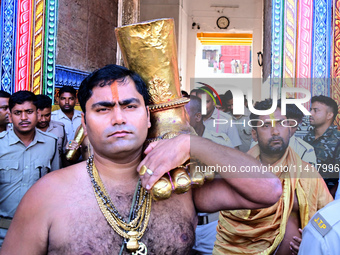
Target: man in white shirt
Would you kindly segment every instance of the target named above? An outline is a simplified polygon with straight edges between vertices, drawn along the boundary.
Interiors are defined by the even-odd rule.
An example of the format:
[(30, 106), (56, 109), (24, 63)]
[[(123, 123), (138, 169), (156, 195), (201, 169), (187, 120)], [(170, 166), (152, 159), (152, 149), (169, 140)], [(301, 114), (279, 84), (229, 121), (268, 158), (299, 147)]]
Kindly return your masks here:
[(210, 88), (206, 87), (201, 87), (197, 92), (197, 96), (201, 98), (204, 93), (206, 96), (206, 109), (207, 107), (206, 115), (203, 116), (203, 123), (207, 129), (212, 131), (216, 133), (224, 133), (228, 137), (229, 137), (232, 142), (233, 146), (238, 149), (238, 148), (242, 143), (239, 136), (236, 125), (231, 126), (231, 121), (232, 119), (230, 115), (216, 109), (214, 102), (212, 97), (213, 93)]
[(68, 141), (73, 140), (77, 129), (81, 124), (81, 111), (76, 110), (74, 109), (76, 102), (76, 91), (73, 87), (69, 86), (63, 86), (59, 92), (59, 103), (60, 109), (52, 112), (52, 120), (56, 121), (61, 122), (65, 125), (65, 129)]
[(244, 114), (240, 115), (235, 115), (233, 112), (233, 97), (232, 93), (229, 89), (225, 94), (225, 98), (227, 111), (231, 116), (234, 124), (232, 125), (236, 126), (240, 138), (242, 143), (239, 148), (241, 151), (246, 153), (250, 148), (250, 147), (252, 140), (252, 127), (248, 124), (250, 113), (249, 109), (244, 106)]

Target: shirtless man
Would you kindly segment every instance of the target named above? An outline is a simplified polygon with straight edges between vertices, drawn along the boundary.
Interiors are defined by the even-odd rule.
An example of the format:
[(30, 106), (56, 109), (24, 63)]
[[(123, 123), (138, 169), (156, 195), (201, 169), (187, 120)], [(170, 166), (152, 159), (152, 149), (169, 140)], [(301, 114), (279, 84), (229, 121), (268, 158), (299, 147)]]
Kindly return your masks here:
[[(314, 168), (309, 164), (301, 160), (297, 153), (289, 146), (289, 142), (291, 129), (288, 124), (286, 116), (282, 115), (280, 104), (274, 113), (269, 115), (256, 115), (252, 113), (250, 116), (254, 130), (258, 143), (247, 153), (260, 161), (263, 166), (273, 170), (282, 182), (283, 194), (278, 202), (271, 207), (257, 210), (247, 210), (227, 211), (221, 212), (217, 230), (218, 234), (213, 253), (214, 255), (225, 254), (266, 254), (285, 255), (297, 254), (301, 238), (301, 228), (305, 227), (309, 220), (319, 209), (323, 207), (332, 200), (331, 196), (324, 181)], [(271, 100), (267, 100), (256, 103), (255, 109), (260, 110), (267, 110), (271, 108), (272, 104)]]
[[(94, 157), (93, 161), (115, 208), (127, 220), (132, 200), (139, 177), (143, 187), (149, 190), (158, 179), (166, 172), (185, 162), (190, 156), (198, 158), (207, 165), (234, 165), (238, 168), (242, 165), (260, 165), (257, 160), (236, 150), (218, 145), (205, 139), (184, 134), (172, 139), (153, 143), (145, 150), (146, 156), (142, 161), (142, 149), (150, 124), (150, 114), (145, 102), (148, 102), (148, 94), (145, 84), (138, 75), (123, 67), (110, 65), (91, 73), (82, 83), (79, 90), (79, 101), (83, 111), (82, 122), (93, 148)], [(85, 161), (47, 175), (31, 188), (21, 202), (9, 230), (0, 253), (5, 254), (118, 254), (124, 239), (111, 228), (98, 206)], [(223, 209), (250, 208), (262, 208), (274, 204), (281, 195), (280, 181), (270, 173), (265, 174), (243, 175), (247, 178), (232, 178), (244, 176), (240, 173), (221, 173), (222, 179), (217, 179), (199, 188), (180, 195), (173, 194), (168, 200), (152, 202), (149, 223), (140, 241), (146, 245), (149, 254), (188, 254), (194, 242), (194, 231), (197, 223), (196, 210), (211, 212)], [(139, 176), (142, 164), (152, 169)], [(261, 176), (274, 178), (248, 178)], [(190, 148), (190, 142), (197, 145)], [(124, 249), (123, 254), (131, 254)], [(89, 166), (91, 172), (94, 168)]]

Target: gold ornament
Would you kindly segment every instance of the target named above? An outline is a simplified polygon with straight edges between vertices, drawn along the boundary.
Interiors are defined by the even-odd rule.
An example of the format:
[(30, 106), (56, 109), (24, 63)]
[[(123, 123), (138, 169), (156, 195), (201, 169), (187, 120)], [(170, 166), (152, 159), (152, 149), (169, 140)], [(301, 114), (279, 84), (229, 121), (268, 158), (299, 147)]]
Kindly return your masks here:
[[(150, 217), (152, 200), (151, 196), (143, 187), (139, 186), (140, 190), (140, 194), (144, 195), (136, 197), (136, 203), (134, 206), (134, 213), (135, 217), (129, 222), (125, 222), (113, 204), (111, 199), (100, 177), (95, 165), (93, 161), (93, 155), (87, 160), (87, 169), (90, 175), (96, 199), (101, 211), (109, 224), (115, 231), (118, 234), (127, 240), (127, 249), (131, 252), (138, 251), (141, 245), (146, 248), (145, 244), (139, 241), (145, 233)], [(140, 182), (137, 183), (140, 185)]]
[(166, 83), (166, 80), (156, 76), (150, 81), (149, 82), (148, 91), (152, 101), (153, 102), (156, 104), (163, 103), (171, 100), (174, 99), (174, 95), (169, 91), (170, 84)]
[[(78, 143), (79, 146), (83, 141), (85, 137), (85, 131), (83, 127), (81, 126), (77, 133), (75, 134), (74, 141)], [(72, 149), (74, 150), (69, 150), (66, 155), (66, 159), (69, 160), (73, 160), (76, 153), (77, 149)], [(69, 148), (71, 145), (72, 144), (69, 144)]]
[(187, 192), (189, 190), (190, 190), (191, 185), (191, 181), (190, 178), (187, 173), (185, 167), (178, 167), (170, 172), (171, 177), (173, 182), (174, 190), (175, 193), (179, 194)]
[(156, 182), (152, 188), (151, 193), (154, 200), (157, 201), (166, 199), (170, 198), (172, 191), (172, 186), (169, 178), (167, 174), (165, 174)]
[(140, 176), (143, 176), (145, 173), (147, 169), (148, 168), (144, 165), (143, 165), (140, 170), (139, 173)]

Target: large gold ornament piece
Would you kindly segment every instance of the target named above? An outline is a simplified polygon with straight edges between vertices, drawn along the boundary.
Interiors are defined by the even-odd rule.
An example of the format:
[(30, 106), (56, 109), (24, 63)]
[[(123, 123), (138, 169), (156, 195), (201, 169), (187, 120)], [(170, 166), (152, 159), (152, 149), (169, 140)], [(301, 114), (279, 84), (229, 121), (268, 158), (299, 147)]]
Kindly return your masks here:
[(152, 188), (151, 193), (153, 199), (157, 201), (166, 199), (170, 198), (172, 193), (180, 194), (189, 191), (191, 187), (197, 188), (203, 185), (205, 181), (210, 181), (214, 179), (214, 172), (208, 171), (201, 171), (201, 167), (195, 168), (200, 164), (197, 162), (192, 162), (188, 161), (183, 165), (178, 167), (163, 175), (158, 182), (156, 182)]
[[(75, 140), (78, 144), (79, 146), (82, 143), (85, 137), (85, 131), (82, 125), (76, 134), (75, 133), (74, 142)], [(77, 151), (77, 149), (71, 149), (73, 150), (69, 150), (66, 155), (66, 159), (69, 160), (73, 160)]]
[(164, 200), (170, 198), (170, 197), (172, 193), (172, 185), (168, 175), (167, 177), (167, 174), (165, 174), (156, 182), (152, 188), (151, 192), (153, 199), (157, 201), (160, 200)]
[(178, 71), (177, 50), (174, 29), (174, 23), (173, 19), (161, 19), (123, 26), (116, 29), (116, 37), (122, 52), (124, 63), (129, 69), (139, 74), (147, 85), (152, 87), (155, 85), (161, 87), (148, 92), (152, 93), (151, 98), (157, 99), (150, 104), (156, 104), (166, 102), (173, 99), (181, 97), (179, 76)]
[(181, 166), (180, 166), (170, 172), (171, 178), (173, 182), (174, 190), (175, 193), (179, 194), (187, 192), (190, 189), (191, 185), (191, 180), (189, 176), (186, 171), (185, 167)]
[(157, 77), (156, 77), (149, 81), (148, 88), (149, 94), (153, 103), (156, 104), (157, 104), (169, 101), (173, 99), (175, 97), (170, 90), (170, 84), (165, 81), (167, 80)]
[[(145, 146), (154, 141), (173, 138), (181, 134), (195, 134), (193, 128), (189, 125), (188, 116), (184, 106), (190, 100), (187, 98), (182, 98), (180, 90), (180, 83), (178, 70), (177, 51), (173, 19), (159, 19), (120, 27), (115, 30), (118, 43), (121, 49), (125, 65), (131, 70), (140, 75), (147, 86), (151, 101), (149, 103), (151, 127), (149, 130)], [(178, 193), (182, 193), (186, 192), (190, 189), (192, 182), (188, 174), (188, 169), (179, 166), (163, 176), (159, 181), (157, 181), (151, 190), (152, 197), (156, 200), (160, 200), (169, 198), (172, 192)]]

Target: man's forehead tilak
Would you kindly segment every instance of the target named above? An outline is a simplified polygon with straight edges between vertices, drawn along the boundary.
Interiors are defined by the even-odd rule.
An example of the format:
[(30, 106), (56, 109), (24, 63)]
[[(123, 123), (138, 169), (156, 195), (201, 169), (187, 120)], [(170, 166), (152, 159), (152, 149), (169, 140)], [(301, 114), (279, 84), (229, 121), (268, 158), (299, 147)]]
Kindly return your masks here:
[(119, 101), (118, 88), (117, 82), (113, 82), (110, 86), (111, 87), (112, 99), (115, 100)]

